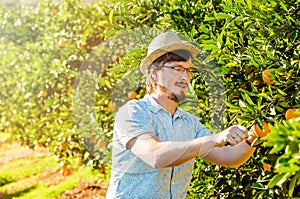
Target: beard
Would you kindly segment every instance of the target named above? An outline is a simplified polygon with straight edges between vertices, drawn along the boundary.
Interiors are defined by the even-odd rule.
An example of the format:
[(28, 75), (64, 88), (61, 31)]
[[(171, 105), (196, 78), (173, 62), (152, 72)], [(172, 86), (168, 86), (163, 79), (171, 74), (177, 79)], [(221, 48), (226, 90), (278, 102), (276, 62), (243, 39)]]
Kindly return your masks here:
[(184, 91), (173, 92), (171, 89), (169, 89), (166, 87), (162, 85), (158, 85), (161, 90), (162, 91), (167, 94), (168, 99), (169, 99), (177, 103), (180, 102), (185, 101), (187, 98), (186, 92)]
[(171, 93), (168, 97), (170, 99), (178, 103), (179, 102), (185, 101), (187, 97), (185, 93), (184, 92), (180, 92), (176, 94), (175, 93)]

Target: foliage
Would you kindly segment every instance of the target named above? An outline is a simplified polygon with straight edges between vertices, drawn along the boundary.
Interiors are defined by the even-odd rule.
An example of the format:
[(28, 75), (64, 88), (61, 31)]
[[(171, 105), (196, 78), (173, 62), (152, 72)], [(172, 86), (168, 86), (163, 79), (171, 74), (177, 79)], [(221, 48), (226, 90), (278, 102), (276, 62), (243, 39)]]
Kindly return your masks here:
[(299, 120), (293, 120), (285, 121), (282, 123), (276, 123), (272, 128), (272, 132), (268, 136), (264, 145), (272, 148), (271, 149), (270, 154), (278, 154), (278, 152), (284, 151), (284, 153), (278, 157), (274, 166), (274, 171), (276, 174), (268, 183), (268, 187), (273, 188), (274, 186), (285, 187), (286, 190), (288, 190), (288, 197), (296, 196), (300, 196), (292, 193), (299, 193), (300, 177), (300, 166), (299, 162), (300, 156), (300, 143), (299, 139), (300, 125)]
[[(204, 50), (208, 51), (218, 67), (219, 72), (225, 85), (227, 97), (226, 101), (227, 109), (225, 127), (237, 123), (247, 126), (257, 123), (261, 124), (263, 119), (270, 123), (283, 121), (286, 110), (291, 107), (299, 107), (299, 18), (299, 2), (255, 1), (191, 1), (187, 2), (181, 1), (171, 1), (168, 7), (170, 15), (167, 16), (173, 20), (172, 28), (185, 33), (195, 39)], [(290, 189), (275, 186), (267, 187), (269, 181), (275, 174), (266, 170), (269, 165), (273, 165), (282, 152), (278, 154), (269, 154), (270, 149), (266, 147), (259, 147), (249, 162), (237, 170), (227, 169), (212, 165), (201, 166), (207, 164), (200, 160), (195, 166), (199, 173), (195, 173), (190, 192), (191, 197), (196, 197), (208, 198), (212, 197), (233, 198), (244, 196), (248, 198), (256, 197), (279, 198), (298, 195), (296, 190), (292, 195), (293, 183)], [(276, 83), (271, 85), (262, 80), (262, 72), (269, 68), (276, 69), (272, 77)], [(203, 85), (196, 85), (195, 90), (202, 90)], [(287, 182), (292, 179), (286, 176)], [(205, 107), (210, 107), (205, 102)], [(212, 114), (208, 109), (207, 114)], [(198, 96), (199, 100), (204, 96)], [(247, 175), (251, 170), (251, 176)]]
[[(37, 145), (47, 147), (64, 161), (68, 156), (76, 156), (82, 159), (82, 163), (89, 164), (101, 169), (110, 163), (110, 155), (114, 112), (128, 100), (128, 91), (136, 91), (140, 99), (144, 94), (144, 79), (139, 77), (138, 65), (146, 53), (146, 48), (151, 38), (160, 32), (170, 29), (181, 33), (203, 49), (196, 62), (201, 67), (191, 83), (192, 94), (197, 103), (182, 104), (189, 110), (198, 116), (200, 121), (213, 131), (217, 131), (237, 123), (247, 126), (266, 121), (273, 125), (271, 134), (263, 141), (267, 143), (258, 148), (252, 158), (238, 169), (229, 169), (213, 165), (200, 159), (197, 160), (188, 197), (205, 198), (235, 198), (239, 197), (254, 198), (268, 198), (299, 197), (299, 172), (295, 170), (299, 159), (299, 139), (292, 136), (299, 130), (296, 122), (284, 122), (284, 114), (290, 108), (300, 108), (299, 73), (299, 40), (299, 1), (253, 0), (241, 1), (222, 0), (212, 1), (207, 0), (201, 1), (169, 0), (137, 1), (131, 0), (88, 4), (83, 6), (79, 0), (65, 0), (60, 4), (49, 1), (42, 1), (37, 7), (1, 7), (0, 17), (2, 22), (0, 28), (2, 33), (0, 47), (1, 58), (0, 129), (12, 133), (15, 138), (32, 147)], [(270, 84), (262, 79), (262, 74), (267, 69), (274, 69), (270, 76), (275, 83)], [(132, 36), (134, 43), (128, 43)], [(272, 144), (281, 142), (274, 148)], [(280, 136), (282, 141), (274, 139)], [(288, 137), (282, 136), (291, 133)]]

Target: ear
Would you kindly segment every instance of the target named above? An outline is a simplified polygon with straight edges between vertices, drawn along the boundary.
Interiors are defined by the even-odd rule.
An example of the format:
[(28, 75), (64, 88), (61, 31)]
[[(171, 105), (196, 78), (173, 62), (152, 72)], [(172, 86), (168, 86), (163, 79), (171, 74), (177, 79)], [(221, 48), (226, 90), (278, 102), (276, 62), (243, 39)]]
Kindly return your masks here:
[(156, 82), (158, 80), (157, 71), (158, 70), (152, 67), (150, 69), (150, 74), (153, 80), (154, 79)]

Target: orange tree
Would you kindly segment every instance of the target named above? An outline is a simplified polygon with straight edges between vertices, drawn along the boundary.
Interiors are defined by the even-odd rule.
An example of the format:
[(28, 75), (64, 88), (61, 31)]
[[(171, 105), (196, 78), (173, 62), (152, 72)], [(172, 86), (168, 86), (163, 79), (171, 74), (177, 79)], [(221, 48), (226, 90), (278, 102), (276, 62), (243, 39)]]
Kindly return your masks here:
[[(204, 1), (114, 1), (82, 5), (78, 0), (65, 0), (60, 4), (44, 1), (33, 7), (1, 7), (1, 77), (1, 94), (0, 99), (1, 121), (1, 130), (11, 132), (15, 138), (32, 147), (37, 145), (48, 147), (62, 159), (69, 156), (79, 156), (83, 162), (97, 166), (110, 163), (110, 142), (114, 114), (118, 107), (128, 100), (128, 93), (135, 91), (137, 99), (144, 95), (143, 80), (138, 77), (138, 65), (145, 52), (147, 44), (152, 36), (163, 30), (170, 29), (183, 33), (208, 53), (217, 68), (202, 67), (192, 81), (192, 87), (198, 103), (185, 107), (195, 111), (200, 121), (213, 131), (238, 123), (248, 126), (256, 123), (261, 124), (265, 121), (271, 124), (271, 132), (267, 137), (262, 139), (265, 143), (259, 147), (253, 157), (244, 165), (237, 169), (229, 169), (210, 164), (199, 159), (196, 163), (188, 196), (192, 198), (235, 198), (239, 197), (254, 198), (279, 198), (291, 196), (299, 197), (299, 125), (297, 121), (285, 121), (285, 112), (291, 108), (300, 108), (299, 97), (299, 3), (295, 1)], [(227, 107), (221, 109), (221, 114), (214, 114), (215, 106), (219, 103), (209, 98), (217, 94)], [(138, 47), (128, 51), (131, 47), (125, 37), (133, 35), (141, 39), (134, 42)], [(214, 93), (210, 87), (224, 89), (226, 93)], [(117, 45), (120, 41), (126, 44)]]
[[(103, 87), (103, 94), (99, 88), (96, 95), (97, 103), (92, 105), (92, 109), (97, 115), (99, 129), (94, 132), (80, 132), (84, 129), (80, 125), (90, 125), (90, 121), (82, 121), (86, 117), (78, 117), (82, 112), (85, 116), (90, 110), (85, 107), (81, 110), (81, 102), (86, 103), (84, 94), (78, 91), (78, 84), (84, 67), (95, 56), (97, 60), (97, 49), (100, 44), (119, 31), (138, 26), (143, 23), (150, 27), (157, 17), (153, 4), (148, 7), (128, 1), (122, 5), (116, 1), (110, 1), (92, 4), (83, 4), (78, 0), (66, 0), (60, 3), (45, 0), (36, 5), (21, 5), (1, 4), (0, 12), (1, 24), (0, 28), (1, 36), (1, 75), (0, 79), (1, 83), (0, 108), (1, 112), (1, 131), (11, 132), (12, 137), (31, 147), (42, 146), (47, 147), (63, 161), (69, 156), (77, 156), (84, 162), (97, 167), (105, 162), (109, 165), (109, 151), (106, 146), (106, 142), (111, 139), (111, 134), (113, 115), (111, 99), (113, 80), (120, 76), (105, 75), (106, 71), (98, 72), (97, 78), (105, 80), (105, 76), (112, 76), (110, 82), (106, 81)], [(91, 153), (95, 149), (89, 147), (96, 145), (99, 153)], [(95, 59), (92, 65), (102, 69)], [(105, 70), (113, 60), (107, 60), (108, 65), (102, 67)], [(100, 128), (101, 134), (97, 133)], [(100, 87), (102, 82), (98, 82)]]
[[(299, 45), (298, 27), (299, 23), (297, 17), (299, 11), (293, 3), (287, 2), (266, 1), (262, 2), (254, 1), (242, 2), (220, 1), (211, 2), (185, 1), (156, 1), (154, 2), (139, 2), (135, 8), (148, 14), (145, 20), (151, 19), (149, 27), (154, 27), (170, 29), (183, 33), (201, 46), (210, 56), (215, 63), (217, 68), (201, 68), (198, 75), (192, 81), (192, 86), (199, 101), (199, 106), (195, 113), (204, 124), (213, 131), (238, 123), (247, 126), (266, 123), (277, 125), (283, 123), (285, 112), (292, 107), (299, 107)], [(292, 152), (289, 152), (287, 159), (282, 158), (290, 146), (287, 139), (275, 140), (281, 143), (280, 148), (272, 149), (271, 142), (258, 148), (253, 157), (244, 165), (237, 169), (229, 169), (210, 164), (199, 159), (195, 165), (194, 176), (189, 191), (188, 197), (205, 198), (216, 197), (227, 198), (246, 197), (279, 198), (299, 195), (299, 168), (297, 164), (299, 148), (299, 143), (296, 132), (300, 131), (295, 123), (280, 129), (284, 132), (290, 131), (293, 136), (285, 135), (294, 139), (292, 146)], [(133, 82), (138, 80), (130, 77), (128, 71), (138, 67), (141, 56), (145, 56), (145, 51), (134, 51), (120, 58), (117, 62), (107, 69), (107, 73), (101, 77), (100, 84), (103, 91), (109, 90), (113, 93), (119, 87), (125, 88), (119, 91), (120, 95), (126, 98), (128, 92), (135, 88), (139, 88), (139, 85), (127, 85), (130, 89), (117, 84), (124, 81), (124, 75)], [(225, 116), (219, 114), (211, 120), (210, 119), (214, 114), (214, 105), (218, 101), (211, 101), (207, 95), (214, 95), (206, 84), (206, 80), (212, 80), (208, 85), (214, 87), (223, 85), (226, 91), (226, 112)], [(124, 100), (118, 101), (109, 94), (106, 99), (106, 104), (99, 100), (100, 115), (106, 110), (115, 110), (110, 107), (118, 107)], [(294, 169), (291, 173), (283, 174), (276, 168), (284, 161), (291, 162)], [(121, 8), (121, 4), (113, 9), (121, 11), (124, 19), (128, 19), (132, 13), (128, 10), (132, 4), (128, 3)], [(280, 131), (273, 130), (270, 136), (277, 135)], [(268, 68), (273, 70), (268, 74), (264, 73)], [(106, 95), (100, 91), (99, 98)], [(265, 80), (264, 74), (268, 77), (269, 81)], [(222, 81), (222, 85), (218, 84), (217, 81)], [(144, 9), (144, 7), (156, 9)]]
[[(173, 28), (179, 31), (183, 31), (198, 42), (202, 48), (208, 51), (217, 65), (226, 89), (227, 101), (226, 127), (237, 122), (247, 126), (257, 123), (261, 125), (263, 120), (273, 123), (282, 123), (285, 113), (289, 108), (300, 107), (299, 94), (299, 17), (299, 2), (278, 1), (216, 1), (198, 2), (194, 1), (186, 2), (179, 1), (175, 4), (172, 0), (166, 8), (169, 18), (174, 21)], [(193, 180), (190, 190), (190, 196), (217, 197), (235, 198), (240, 197), (266, 197), (270, 198), (299, 196), (299, 163), (291, 163), (287, 161), (299, 162), (299, 136), (294, 132), (300, 132), (293, 122), (292, 135), (289, 139), (288, 130), (279, 129), (278, 134), (282, 130), (281, 136), (285, 138), (285, 142), (275, 145), (275, 149), (271, 150), (270, 145), (277, 142), (269, 142), (268, 147), (259, 147), (250, 161), (238, 169), (227, 169), (212, 165), (199, 160), (195, 167)], [(277, 164), (286, 164), (287, 168), (294, 167), (291, 173), (274, 175), (284, 170), (277, 170)], [(273, 70), (268, 76), (272, 81), (265, 81), (263, 75), (268, 68)], [(292, 147), (293, 153), (289, 152), (289, 158), (279, 158), (284, 152)], [(293, 140), (293, 144), (289, 145), (288, 139)]]
[(83, 6), (80, 1), (72, 0), (58, 4), (51, 1), (43, 1), (37, 5), (30, 5), (24, 6), (20, 5), (9, 7), (1, 6), (1, 55), (1, 130), (12, 132), (12, 136), (31, 147), (40, 146), (46, 146), (62, 159), (75, 155), (89, 160), (89, 153), (81, 143), (81, 138), (76, 131), (73, 110), (73, 105), (74, 83), (80, 67), (86, 56), (105, 38), (103, 31), (114, 28), (104, 23), (109, 13), (105, 13), (107, 5), (98, 6)]
[[(297, 133), (299, 129), (294, 121), (291, 125), (280, 125), (285, 119), (285, 113), (288, 109), (300, 106), (299, 99), (299, 22), (297, 17), (299, 13), (299, 3), (295, 2), (257, 1), (238, 2), (226, 1), (203, 2), (195, 1), (167, 1), (161, 2), (157, 1), (155, 13), (159, 17), (155, 20), (166, 27), (185, 34), (207, 51), (217, 67), (217, 71), (205, 67), (199, 70), (199, 76), (194, 77), (192, 84), (199, 102), (199, 108), (196, 113), (201, 121), (210, 129), (215, 130), (237, 123), (247, 126), (257, 124), (263, 127), (264, 123), (274, 124), (276, 130), (272, 129), (270, 140), (281, 132), (281, 139), (271, 141), (259, 148), (249, 161), (238, 169), (229, 169), (210, 164), (201, 160), (195, 164), (194, 175), (188, 197), (197, 197), (208, 198), (212, 197), (231, 198), (243, 197), (250, 198), (254, 197), (261, 198), (299, 197), (299, 155), (299, 141)], [(214, 95), (207, 86), (205, 80), (212, 79), (208, 86), (221, 86), (213, 82), (221, 80), (225, 88), (227, 97), (224, 102), (227, 108), (224, 118), (213, 118), (213, 127), (209, 118), (214, 114), (214, 104), (219, 102), (207, 100), (206, 94)], [(127, 61), (136, 57), (130, 56), (122, 58), (124, 62), (131, 63)], [(292, 171), (276, 169), (284, 165)], [(111, 70), (115, 69), (115, 73), (120, 65), (116, 64)], [(267, 69), (272, 69), (270, 73), (265, 73)], [(273, 147), (271, 143), (280, 143)], [(288, 141), (293, 140), (291, 145)], [(138, 67), (138, 63), (133, 65)]]

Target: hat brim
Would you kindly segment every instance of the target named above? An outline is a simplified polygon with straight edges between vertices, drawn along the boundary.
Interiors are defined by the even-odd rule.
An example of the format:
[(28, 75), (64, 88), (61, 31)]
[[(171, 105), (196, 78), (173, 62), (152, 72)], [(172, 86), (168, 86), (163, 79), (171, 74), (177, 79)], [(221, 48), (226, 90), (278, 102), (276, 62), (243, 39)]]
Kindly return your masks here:
[(163, 48), (158, 49), (154, 51), (142, 60), (140, 67), (141, 72), (145, 75), (147, 75), (149, 66), (157, 59), (163, 55), (169, 52), (171, 52), (177, 50), (186, 50), (190, 52), (193, 58), (197, 58), (196, 57), (198, 53), (198, 48), (190, 43), (191, 42), (181, 42), (183, 43), (174, 44), (167, 46), (166, 46)]

